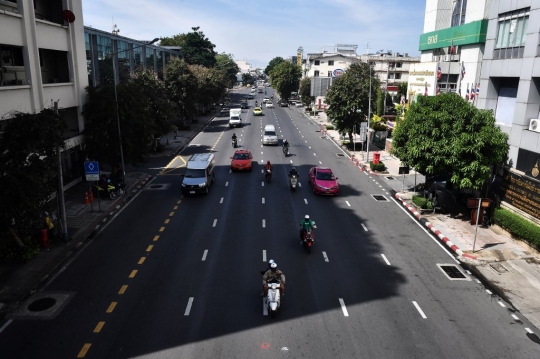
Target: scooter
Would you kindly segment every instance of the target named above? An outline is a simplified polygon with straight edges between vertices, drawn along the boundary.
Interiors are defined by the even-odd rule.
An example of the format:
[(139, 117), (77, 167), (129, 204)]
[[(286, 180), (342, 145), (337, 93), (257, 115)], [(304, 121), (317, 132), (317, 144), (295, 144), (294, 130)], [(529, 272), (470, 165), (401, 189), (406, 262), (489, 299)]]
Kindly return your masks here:
[(283, 146), (282, 150), (285, 156), (287, 157), (289, 153), (289, 147), (287, 146)]
[(268, 183), (270, 182), (272, 175), (272, 171), (271, 169), (267, 169), (265, 174), (265, 178)]
[(313, 227), (310, 229), (306, 231), (304, 231), (303, 238), (303, 243), (306, 247), (306, 251), (309, 253), (311, 253), (311, 247), (313, 246), (314, 242), (314, 234), (312, 230), (312, 228), (317, 228), (314, 221), (313, 222)]
[(280, 288), (281, 284), (279, 283), (274, 282), (272, 283), (268, 283), (268, 292), (267, 296), (266, 303), (268, 310), (269, 315), (273, 318), (274, 318), (280, 306)]
[(290, 187), (292, 191), (295, 191), (298, 183), (298, 179), (296, 175), (293, 175), (289, 177)]
[(111, 182), (109, 178), (107, 181), (106, 188), (104, 188), (98, 184), (94, 185), (97, 190), (97, 195), (99, 196), (101, 192), (102, 194), (108, 193), (110, 199), (115, 200), (118, 196), (116, 189), (116, 188)]
[(232, 146), (233, 148), (237, 148), (237, 139), (233, 139), (232, 142)]

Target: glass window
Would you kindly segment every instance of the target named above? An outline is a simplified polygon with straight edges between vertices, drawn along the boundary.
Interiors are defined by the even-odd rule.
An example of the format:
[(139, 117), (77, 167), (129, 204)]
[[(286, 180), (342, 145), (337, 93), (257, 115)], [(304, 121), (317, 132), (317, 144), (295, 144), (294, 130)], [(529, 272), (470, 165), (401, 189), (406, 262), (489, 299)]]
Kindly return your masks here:
[(454, 4), (454, 9), (452, 14), (451, 23), (451, 27), (459, 26), (464, 24), (465, 22), (466, 9), (467, 5), (467, 0), (456, 0)]
[(158, 77), (163, 80), (163, 51), (161, 50), (156, 50), (157, 69)]
[(319, 71), (314, 71), (314, 77), (319, 77)]
[(402, 68), (403, 63), (401, 62), (397, 62), (396, 65), (397, 68)]
[(145, 48), (146, 60), (146, 69), (148, 69), (154, 71), (155, 71), (154, 64), (154, 49), (147, 47)]
[(134, 59), (134, 67), (135, 69), (142, 68), (143, 64), (143, 58), (142, 51), (142, 47), (136, 47), (135, 48), (136, 44), (133, 49)]
[(334, 66), (334, 60), (329, 60), (328, 63), (329, 66)]
[(130, 66), (130, 61), (131, 55), (130, 44), (125, 41), (116, 40), (117, 47), (117, 51), (116, 49), (117, 54), (118, 68), (118, 74), (120, 81), (123, 81), (129, 79), (131, 69)]
[(402, 74), (400, 73), (396, 73), (395, 75), (395, 79), (401, 79)]
[(90, 34), (86, 33), (84, 33), (85, 39), (86, 60), (87, 65), (87, 69), (88, 81), (90, 86), (94, 86), (93, 76), (92, 61), (92, 52), (91, 43), (90, 38), (91, 40)]
[(320, 61), (319, 60), (315, 60), (314, 63), (315, 67), (316, 66), (320, 65)]
[(332, 71), (328, 71), (328, 77), (332, 77)]
[(500, 14), (499, 17), (497, 36), (494, 53), (494, 59), (500, 59), (521, 58), (523, 53), (523, 48), (525, 45), (529, 14), (529, 8), (527, 8), (507, 13)]

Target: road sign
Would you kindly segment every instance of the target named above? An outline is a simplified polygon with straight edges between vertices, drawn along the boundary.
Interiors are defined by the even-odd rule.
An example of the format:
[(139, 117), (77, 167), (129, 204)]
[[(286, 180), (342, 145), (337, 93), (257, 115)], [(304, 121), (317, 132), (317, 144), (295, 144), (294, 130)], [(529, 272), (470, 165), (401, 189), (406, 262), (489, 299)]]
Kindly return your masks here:
[(85, 161), (84, 164), (86, 179), (88, 181), (99, 181), (99, 165), (97, 161)]

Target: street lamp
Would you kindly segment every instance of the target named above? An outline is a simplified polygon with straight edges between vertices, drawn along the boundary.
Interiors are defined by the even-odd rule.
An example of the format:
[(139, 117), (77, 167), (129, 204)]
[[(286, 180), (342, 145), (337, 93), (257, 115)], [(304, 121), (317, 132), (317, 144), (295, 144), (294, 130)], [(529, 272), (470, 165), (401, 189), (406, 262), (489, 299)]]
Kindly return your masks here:
[(121, 127), (120, 123), (119, 114), (118, 100), (117, 96), (116, 65), (115, 56), (123, 52), (132, 50), (141, 47), (145, 46), (150, 45), (160, 40), (156, 38), (151, 41), (141, 45), (133, 47), (130, 49), (123, 50), (112, 54), (113, 70), (113, 75), (115, 99), (116, 113), (118, 130), (120, 149), (121, 162), (122, 172), (122, 181), (125, 185), (125, 169), (123, 151), (121, 131)]
[(368, 115), (368, 121), (366, 135), (366, 159), (368, 166), (369, 164), (369, 134), (370, 124), (371, 106), (371, 102), (372, 82), (372, 66), (370, 62), (368, 56), (368, 64), (370, 68), (370, 81), (369, 94)]

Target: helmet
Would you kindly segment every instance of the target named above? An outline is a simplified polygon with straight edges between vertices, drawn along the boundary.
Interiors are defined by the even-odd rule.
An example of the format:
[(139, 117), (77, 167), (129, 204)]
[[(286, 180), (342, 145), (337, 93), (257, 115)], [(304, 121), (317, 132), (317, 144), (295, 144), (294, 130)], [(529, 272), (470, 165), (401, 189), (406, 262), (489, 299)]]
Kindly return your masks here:
[(275, 264), (274, 260), (272, 259), (270, 259), (268, 263), (271, 264)]
[(308, 214), (306, 214), (305, 217), (305, 219), (309, 219), (310, 218)]
[(274, 263), (271, 263), (270, 267), (272, 271), (276, 271), (277, 269), (277, 263), (273, 262)]
[(269, 159), (267, 162), (267, 164), (270, 164), (271, 163)]
[(293, 166), (292, 169), (294, 171), (296, 171), (296, 167)]
[(44, 214), (45, 216), (49, 216), (48, 212), (45, 211)]
[(233, 132), (233, 136), (236, 136), (235, 132), (234, 134)]

